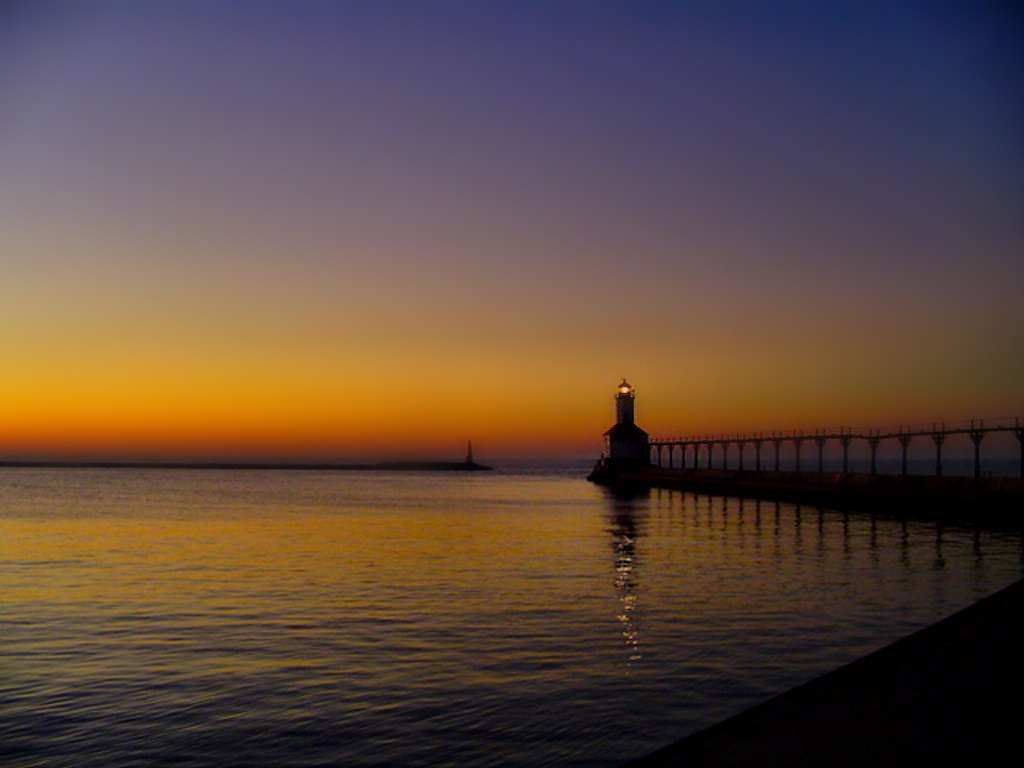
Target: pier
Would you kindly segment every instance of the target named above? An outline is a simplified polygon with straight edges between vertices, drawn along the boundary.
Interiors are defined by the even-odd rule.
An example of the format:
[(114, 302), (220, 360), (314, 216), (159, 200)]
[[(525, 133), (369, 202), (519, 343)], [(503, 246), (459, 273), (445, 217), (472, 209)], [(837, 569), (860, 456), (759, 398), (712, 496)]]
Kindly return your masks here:
[[(703, 455), (705, 469), (717, 468), (724, 470), (728, 469), (730, 453), (736, 453), (738, 470), (751, 469), (757, 472), (768, 470), (781, 471), (780, 454), (784, 445), (792, 445), (795, 452), (795, 472), (808, 471), (824, 472), (824, 453), (827, 443), (836, 442), (842, 449), (842, 474), (850, 474), (850, 447), (856, 440), (865, 443), (870, 451), (870, 476), (878, 475), (877, 453), (882, 442), (895, 441), (901, 448), (901, 476), (908, 476), (908, 452), (912, 441), (924, 439), (934, 444), (935, 477), (943, 477), (942, 449), (947, 437), (967, 436), (974, 445), (974, 478), (981, 479), (981, 446), (985, 437), (994, 433), (1011, 433), (1017, 438), (1019, 449), (1019, 475), (1024, 479), (1024, 428), (1019, 417), (952, 423), (933, 423), (929, 426), (911, 425), (885, 429), (880, 428), (858, 429), (848, 427), (780, 432), (673, 438), (657, 438), (650, 441), (651, 464), (672, 469), (678, 448), (678, 468), (699, 469)], [(814, 469), (802, 464), (802, 452), (807, 443), (816, 448), (816, 465)], [(773, 455), (767, 466), (764, 460), (765, 448), (770, 448)]]
[[(655, 487), (695, 492), (837, 506), (892, 506), (904, 512), (912, 508), (926, 509), (930, 515), (965, 514), (975, 520), (999, 518), (1016, 526), (1024, 523), (1024, 428), (1019, 417), (854, 429), (849, 427), (650, 439), (635, 423), (635, 390), (624, 379), (615, 391), (616, 423), (605, 432), (606, 450), (587, 478), (598, 484), (631, 488)], [(982, 444), (988, 436), (1001, 433), (1013, 435), (1017, 440), (1020, 477), (982, 475)], [(973, 447), (973, 477), (944, 474), (943, 448), (950, 437), (968, 438)], [(914, 441), (931, 443), (934, 459), (933, 472), (910, 473), (909, 452)], [(899, 447), (900, 467), (899, 474), (879, 472), (879, 448), (888, 443)], [(867, 447), (868, 471), (851, 471), (851, 449), (856, 445), (861, 452)], [(828, 446), (841, 448), (841, 470), (835, 458), (827, 468), (825, 453)], [(782, 451), (791, 449), (791, 460), (783, 466)], [(804, 455), (809, 444), (815, 449), (813, 459)]]

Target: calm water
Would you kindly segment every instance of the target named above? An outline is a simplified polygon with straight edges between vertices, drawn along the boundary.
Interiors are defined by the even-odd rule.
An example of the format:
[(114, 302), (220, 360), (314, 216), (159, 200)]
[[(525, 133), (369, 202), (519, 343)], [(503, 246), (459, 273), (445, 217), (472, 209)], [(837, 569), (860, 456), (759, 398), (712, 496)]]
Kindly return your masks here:
[(1022, 571), (1022, 537), (823, 510), (662, 491), (634, 499), (616, 499), (582, 480), (584, 464), (471, 475), (286, 472), (188, 472), (89, 470), (0, 470), (0, 763), (15, 766), (315, 766), (612, 766), (684, 735), (929, 623), (1017, 579)]

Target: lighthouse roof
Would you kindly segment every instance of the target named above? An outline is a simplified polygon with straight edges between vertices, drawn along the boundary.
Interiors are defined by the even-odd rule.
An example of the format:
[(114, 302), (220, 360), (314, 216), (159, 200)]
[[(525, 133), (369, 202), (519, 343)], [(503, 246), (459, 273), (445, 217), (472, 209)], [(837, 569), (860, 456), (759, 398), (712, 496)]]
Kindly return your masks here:
[(632, 423), (619, 423), (614, 425), (605, 432), (604, 436), (618, 440), (648, 441), (649, 436), (647, 432)]

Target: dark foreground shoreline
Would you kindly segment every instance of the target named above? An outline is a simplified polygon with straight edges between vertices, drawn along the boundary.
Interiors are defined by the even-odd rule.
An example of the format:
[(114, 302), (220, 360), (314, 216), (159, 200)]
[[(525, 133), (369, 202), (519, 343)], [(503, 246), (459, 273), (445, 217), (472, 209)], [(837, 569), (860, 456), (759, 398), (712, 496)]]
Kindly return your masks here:
[(998, 765), (1019, 750), (1020, 714), (1024, 700), (1024, 583), (1020, 581), (927, 628), (629, 764), (623, 768), (786, 766), (792, 768), (875, 766)]
[(397, 461), (370, 463), (250, 462), (150, 461), (143, 462), (122, 461), (0, 461), (0, 468), (60, 468), (83, 469), (149, 469), (172, 470), (310, 470), (333, 471), (398, 471), (402, 472), (491, 471), (492, 467), (474, 462), (426, 461)]

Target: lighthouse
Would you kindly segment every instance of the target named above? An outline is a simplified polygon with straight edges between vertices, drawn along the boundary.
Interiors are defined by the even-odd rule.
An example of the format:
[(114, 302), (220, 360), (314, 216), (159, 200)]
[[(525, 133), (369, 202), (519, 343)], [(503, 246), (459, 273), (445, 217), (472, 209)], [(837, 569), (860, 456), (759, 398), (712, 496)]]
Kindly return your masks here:
[(615, 396), (616, 423), (605, 432), (607, 462), (610, 468), (634, 466), (648, 466), (650, 462), (649, 434), (635, 424), (635, 390), (624, 378), (617, 388)]

